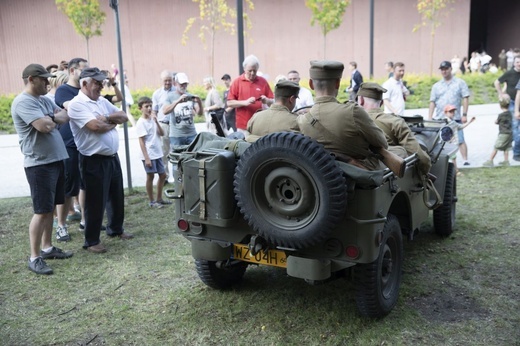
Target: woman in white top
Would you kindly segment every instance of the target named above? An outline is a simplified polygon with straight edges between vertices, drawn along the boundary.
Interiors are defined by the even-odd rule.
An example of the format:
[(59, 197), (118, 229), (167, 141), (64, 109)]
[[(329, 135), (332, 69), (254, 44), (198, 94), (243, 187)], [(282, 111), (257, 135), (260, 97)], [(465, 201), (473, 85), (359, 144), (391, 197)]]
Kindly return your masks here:
[[(219, 112), (219, 111), (223, 109), (224, 104), (218, 91), (216, 88), (214, 81), (212, 77), (207, 77), (203, 79), (203, 84), (207, 92), (204, 105), (204, 111), (206, 122), (208, 132), (216, 133), (216, 130), (214, 124), (212, 124), (211, 119), (210, 112), (215, 111)], [(224, 112), (222, 111), (219, 118), (219, 122), (220, 120), (223, 129), (226, 129), (225, 122), (225, 117), (223, 116)]]

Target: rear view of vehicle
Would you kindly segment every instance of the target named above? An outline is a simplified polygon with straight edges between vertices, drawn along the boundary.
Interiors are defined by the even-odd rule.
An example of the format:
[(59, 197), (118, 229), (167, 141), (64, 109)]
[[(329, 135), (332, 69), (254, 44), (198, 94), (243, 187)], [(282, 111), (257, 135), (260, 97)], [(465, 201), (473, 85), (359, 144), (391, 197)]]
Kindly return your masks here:
[[(222, 144), (212, 137), (209, 144), (200, 146), (195, 150), (171, 154), (172, 162), (176, 165), (174, 189), (167, 192), (169, 197), (175, 199), (175, 230), (190, 240), (198, 274), (203, 282), (213, 288), (226, 289), (241, 281), (249, 264), (267, 265), (284, 268), (289, 276), (301, 278), (311, 283), (326, 280), (350, 272), (357, 286), (356, 301), (361, 314), (377, 318), (388, 314), (397, 302), (403, 258), (403, 236), (411, 237), (429, 215), (428, 203), (447, 204), (441, 219), (442, 227), (449, 225), (449, 230), (437, 233), (450, 233), (453, 226), (455, 196), (442, 193), (434, 198), (415, 169), (416, 155), (407, 158), (405, 176), (399, 179), (390, 171), (366, 171), (338, 161), (318, 143), (301, 134), (282, 132), (263, 137), (251, 145), (234, 141)], [(437, 173), (436, 188), (443, 193), (451, 178), (446, 174), (450, 167), (447, 150), (434, 140), (431, 146), (440, 150), (432, 169)], [(444, 215), (449, 208), (451, 219)]]

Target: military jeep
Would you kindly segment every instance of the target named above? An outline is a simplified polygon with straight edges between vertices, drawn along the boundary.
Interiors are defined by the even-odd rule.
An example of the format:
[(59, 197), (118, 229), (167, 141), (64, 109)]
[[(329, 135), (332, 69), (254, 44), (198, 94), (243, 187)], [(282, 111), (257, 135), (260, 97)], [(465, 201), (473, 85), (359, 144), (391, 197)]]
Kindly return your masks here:
[(433, 228), (442, 237), (452, 233), (455, 221), (456, 176), (453, 164), (449, 162), (449, 157), (457, 152), (457, 146), (446, 142), (453, 136), (453, 130), (440, 121), (425, 121), (419, 116), (408, 118), (408, 123), (422, 146), (430, 155), (432, 162), (431, 174), (436, 177), (435, 181), (422, 179), (416, 168), (417, 154), (406, 158), (406, 169), (403, 177), (399, 178), (389, 170), (367, 171), (336, 160), (333, 155), (312, 139), (301, 134), (286, 132), (268, 134), (252, 144), (242, 141), (221, 139), (208, 133), (202, 134), (185, 150), (170, 154), (170, 160), (174, 165), (174, 187), (164, 193), (175, 201), (175, 229), (190, 241), (198, 275), (205, 284), (215, 289), (225, 289), (237, 284), (242, 280), (248, 266), (252, 264), (284, 268), (289, 276), (300, 278), (312, 284), (346, 275), (354, 280), (356, 288), (356, 302), (361, 315), (379, 318), (389, 313), (397, 302), (401, 280), (403, 260), (403, 236), (411, 239), (433, 209)]

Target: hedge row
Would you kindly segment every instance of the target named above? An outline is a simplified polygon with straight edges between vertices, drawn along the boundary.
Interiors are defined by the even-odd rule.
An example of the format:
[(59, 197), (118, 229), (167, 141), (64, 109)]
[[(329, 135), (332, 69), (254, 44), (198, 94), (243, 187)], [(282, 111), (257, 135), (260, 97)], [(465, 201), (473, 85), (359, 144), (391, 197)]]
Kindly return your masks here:
[[(470, 104), (485, 104), (498, 102), (496, 92), (492, 83), (500, 76), (500, 71), (499, 74), (468, 74), (461, 76), (466, 82), (471, 92)], [(407, 74), (405, 78), (408, 87), (412, 90), (413, 94), (407, 97), (407, 109), (427, 108), (429, 104), (430, 91), (433, 84), (441, 78), (438, 76), (430, 76)], [(13, 99), (16, 95), (0, 95), (0, 134), (10, 134), (15, 133), (10, 110)], [(137, 105), (137, 100), (142, 96), (152, 97), (153, 89), (140, 89), (131, 92), (135, 103), (130, 109), (131, 113), (136, 120), (140, 115)], [(348, 98), (348, 94), (344, 92), (349, 82), (345, 79), (341, 85), (338, 100), (344, 103)], [(190, 86), (190, 92), (197, 95), (203, 99), (205, 98), (206, 92), (202, 86), (198, 85)], [(308, 86), (308, 81), (301, 81), (302, 86)], [(384, 79), (373, 80), (382, 84)], [(203, 121), (203, 117), (197, 117), (196, 121)], [(223, 93), (224, 89), (219, 87), (219, 92)]]

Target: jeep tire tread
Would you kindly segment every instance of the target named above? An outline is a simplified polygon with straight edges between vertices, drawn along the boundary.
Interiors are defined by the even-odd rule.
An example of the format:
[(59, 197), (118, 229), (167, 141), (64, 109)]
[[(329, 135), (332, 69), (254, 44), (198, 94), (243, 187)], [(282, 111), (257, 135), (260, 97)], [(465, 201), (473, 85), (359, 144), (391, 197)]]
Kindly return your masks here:
[(435, 232), (441, 236), (448, 236), (452, 234), (455, 225), (456, 215), (456, 204), (457, 200), (456, 193), (456, 174), (454, 165), (450, 162), (448, 165), (446, 182), (443, 201), (442, 205), (433, 211), (433, 223)]
[(242, 154), (237, 165), (234, 178), (234, 189), (239, 208), (251, 227), (261, 236), (269, 242), (276, 245), (298, 249), (306, 248), (325, 241), (346, 212), (346, 184), (342, 170), (338, 167), (333, 156), (314, 140), (301, 134), (290, 132), (279, 132), (264, 136), (254, 143)]
[(402, 276), (403, 256), (403, 249), (401, 228), (398, 220), (394, 215), (389, 214), (385, 223), (383, 231), (383, 238), (380, 246), (378, 258), (374, 262), (367, 264), (358, 264), (353, 269), (355, 285), (356, 285), (356, 303), (361, 315), (368, 317), (377, 318), (387, 315), (397, 303)]
[(241, 281), (247, 268), (248, 264), (245, 262), (240, 262), (224, 268), (219, 268), (216, 261), (211, 261), (199, 259), (195, 259), (195, 263), (197, 272), (201, 281), (211, 288), (218, 289), (227, 289)]

